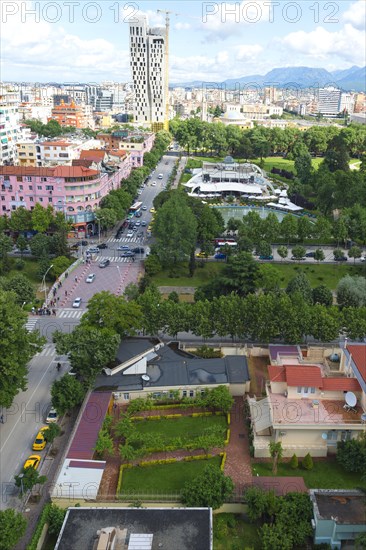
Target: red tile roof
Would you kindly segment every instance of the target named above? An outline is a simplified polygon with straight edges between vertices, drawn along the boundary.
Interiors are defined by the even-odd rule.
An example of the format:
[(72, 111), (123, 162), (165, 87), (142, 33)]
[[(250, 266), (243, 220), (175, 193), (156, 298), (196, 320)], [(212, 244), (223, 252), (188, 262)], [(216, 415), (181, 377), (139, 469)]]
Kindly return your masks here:
[(80, 468), (85, 469), (83, 468), (90, 469), (100, 469), (104, 470), (105, 468), (105, 463), (103, 462), (91, 462), (79, 460), (70, 460), (69, 465), (69, 467)]
[(362, 378), (366, 383), (366, 345), (348, 345), (347, 348), (348, 352), (352, 355), (352, 358)]
[(93, 458), (95, 445), (98, 439), (98, 435), (106, 415), (111, 398), (111, 392), (93, 392), (90, 396), (84, 410), (67, 454), (67, 458), (76, 459), (92, 460)]
[(286, 378), (285, 367), (281, 366), (269, 365), (268, 370), (270, 381), (275, 382), (286, 382)]
[(100, 173), (96, 170), (92, 170), (81, 166), (61, 166), (49, 168), (41, 167), (15, 166), (0, 166), (0, 175), (19, 176), (54, 177), (75, 177), (96, 176)]
[(122, 157), (126, 156), (126, 151), (122, 150), (111, 149), (107, 151), (111, 156), (115, 156)]
[(92, 160), (96, 162), (99, 162), (104, 159), (106, 152), (105, 150), (95, 149), (92, 149), (88, 150), (82, 150), (80, 154), (80, 159), (83, 159)]
[(69, 142), (57, 141), (48, 141), (37, 144), (42, 147), (43, 146), (53, 146), (68, 147), (72, 145), (73, 144)]
[(323, 391), (361, 391), (360, 385), (356, 378), (336, 377), (332, 378), (323, 378)]
[(292, 387), (300, 386), (315, 387), (322, 388), (323, 384), (323, 380), (321, 374), (321, 369), (316, 366), (312, 366), (285, 366), (286, 374), (286, 379), (288, 386), (294, 386)]

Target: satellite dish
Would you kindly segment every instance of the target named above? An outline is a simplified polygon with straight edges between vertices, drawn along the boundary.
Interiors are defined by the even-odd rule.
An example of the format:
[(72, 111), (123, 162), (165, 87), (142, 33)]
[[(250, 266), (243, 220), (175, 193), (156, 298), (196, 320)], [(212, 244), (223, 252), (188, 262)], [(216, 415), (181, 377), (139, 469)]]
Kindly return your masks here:
[(146, 374), (143, 374), (141, 377), (143, 381), (150, 381), (150, 376)]
[(327, 440), (327, 433), (323, 432), (325, 433), (322, 433), (322, 436), (321, 436), (323, 440)]
[(355, 394), (354, 393), (349, 391), (345, 395), (345, 401), (348, 406), (352, 407), (356, 406), (357, 402), (357, 398)]

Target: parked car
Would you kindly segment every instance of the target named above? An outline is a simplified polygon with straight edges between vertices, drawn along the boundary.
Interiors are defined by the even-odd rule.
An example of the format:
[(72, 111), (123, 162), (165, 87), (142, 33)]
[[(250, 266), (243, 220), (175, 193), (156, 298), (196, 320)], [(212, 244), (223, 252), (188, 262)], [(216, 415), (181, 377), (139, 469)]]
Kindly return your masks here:
[(144, 232), (142, 231), (141, 231), (137, 233), (137, 237), (143, 237), (144, 236)]
[(342, 262), (347, 261), (348, 261), (348, 258), (345, 256), (341, 256), (343, 257), (334, 257), (334, 261)]
[(37, 470), (40, 464), (41, 460), (41, 456), (39, 455), (30, 455), (25, 462), (22, 469), (33, 468), (36, 470)]
[(147, 206), (145, 205), (143, 205), (142, 208), (143, 211), (146, 211), (147, 210)]
[(51, 408), (45, 420), (46, 424), (55, 423), (58, 421), (58, 415), (57, 411), (53, 408)]
[(315, 252), (307, 252), (305, 255), (305, 257), (312, 258), (316, 257), (315, 256)]
[(102, 244), (98, 244), (97, 247), (99, 250), (102, 249), (107, 249), (108, 247), (109, 246), (105, 243), (100, 243)]
[(163, 175), (161, 172), (158, 176), (159, 181), (160, 180), (163, 179)]
[(133, 257), (135, 256), (135, 253), (130, 250), (129, 251), (125, 251), (120, 254), (120, 257), (124, 258)]
[(104, 268), (110, 265), (110, 261), (109, 259), (105, 259), (103, 260), (99, 263), (99, 267), (102, 268)]
[(365, 256), (361, 256), (360, 259), (361, 262), (365, 262), (366, 261), (366, 257)]
[(127, 233), (126, 237), (128, 238), (132, 238), (134, 235), (133, 231), (129, 230)]
[(139, 227), (141, 225), (141, 221), (137, 221), (135, 224), (135, 227)]
[(141, 223), (141, 226), (144, 227), (148, 224), (147, 223), (144, 219)]
[(155, 213), (156, 211), (154, 207), (151, 207), (149, 211), (151, 212), (149, 213)]
[(90, 274), (86, 277), (86, 281), (84, 282), (89, 283), (95, 282), (94, 281), (96, 276), (93, 272), (92, 274)]
[(32, 450), (37, 451), (43, 450), (45, 447), (47, 443), (44, 432), (49, 429), (48, 426), (43, 426), (39, 431), (36, 437), (32, 446)]
[(132, 249), (132, 252), (138, 254), (143, 254), (145, 252), (143, 247), (137, 247)]
[(94, 254), (98, 254), (99, 252), (99, 248), (95, 247), (92, 247), (88, 249), (87, 252), (87, 253)]
[(273, 255), (260, 255), (259, 258), (259, 260), (273, 260)]
[(74, 301), (72, 305), (73, 308), (80, 308), (81, 302), (82, 302), (82, 298), (81, 297), (77, 297)]
[(199, 258), (207, 258), (208, 256), (209, 255), (205, 252), (199, 251), (201, 252), (196, 253), (196, 257)]
[(151, 185), (154, 186), (158, 185), (157, 184), (156, 180), (155, 182), (154, 180)]
[(222, 253), (216, 253), (214, 256), (215, 259), (226, 259), (226, 255)]
[(291, 256), (291, 260), (298, 261), (306, 260), (305, 259), (305, 257), (301, 257)]

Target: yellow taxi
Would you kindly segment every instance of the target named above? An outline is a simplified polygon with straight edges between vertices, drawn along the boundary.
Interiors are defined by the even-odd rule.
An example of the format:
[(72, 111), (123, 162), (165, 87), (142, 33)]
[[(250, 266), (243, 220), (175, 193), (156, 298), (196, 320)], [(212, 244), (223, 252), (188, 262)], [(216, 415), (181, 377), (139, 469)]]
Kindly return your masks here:
[(201, 252), (196, 253), (196, 257), (199, 258), (207, 258), (208, 256), (209, 255), (205, 252), (199, 251)]
[(44, 433), (47, 429), (48, 431), (48, 426), (45, 426), (41, 428), (36, 437), (32, 446), (32, 450), (37, 451), (43, 450), (45, 447), (47, 443)]
[(31, 467), (37, 470), (39, 466), (41, 460), (41, 456), (39, 455), (30, 455), (24, 464), (23, 469), (26, 469)]
[(149, 209), (150, 213), (155, 213), (156, 211), (154, 207), (153, 206), (150, 210)]

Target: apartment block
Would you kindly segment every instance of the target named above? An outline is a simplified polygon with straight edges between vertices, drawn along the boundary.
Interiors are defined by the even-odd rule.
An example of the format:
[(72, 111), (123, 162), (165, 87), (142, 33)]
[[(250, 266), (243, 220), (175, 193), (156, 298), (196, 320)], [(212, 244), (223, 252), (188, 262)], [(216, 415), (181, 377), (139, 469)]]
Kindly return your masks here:
[(16, 162), (17, 158), (17, 147), (16, 145), (20, 135), (19, 112), (19, 92), (8, 89), (4, 86), (0, 86), (0, 141), (1, 145), (0, 150), (0, 164), (10, 164)]
[(153, 145), (155, 137), (155, 133), (150, 133), (132, 132), (119, 130), (110, 134), (98, 134), (97, 138), (99, 139), (102, 148), (109, 150), (111, 149), (118, 150), (122, 150), (130, 153), (133, 167), (139, 167), (143, 165), (143, 158), (144, 154), (150, 151)]

